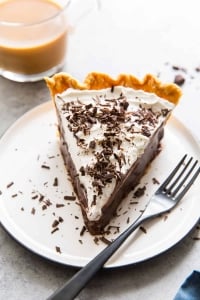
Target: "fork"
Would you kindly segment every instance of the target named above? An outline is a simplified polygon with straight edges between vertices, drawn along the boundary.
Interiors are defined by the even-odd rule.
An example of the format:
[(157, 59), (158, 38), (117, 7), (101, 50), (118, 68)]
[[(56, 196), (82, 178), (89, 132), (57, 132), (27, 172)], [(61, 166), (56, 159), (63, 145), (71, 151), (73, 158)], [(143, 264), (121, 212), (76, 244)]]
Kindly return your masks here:
[(70, 300), (74, 299), (96, 273), (116, 251), (130, 235), (134, 231), (145, 221), (152, 218), (160, 215), (167, 212), (171, 211), (177, 205), (187, 192), (198, 176), (200, 172), (200, 167), (197, 160), (192, 163), (193, 159), (192, 156), (186, 163), (187, 153), (180, 161), (167, 178), (160, 186), (155, 193), (150, 199), (145, 209), (141, 215), (123, 232), (109, 245), (102, 251), (84, 267), (79, 271), (63, 286), (52, 294), (47, 300)]

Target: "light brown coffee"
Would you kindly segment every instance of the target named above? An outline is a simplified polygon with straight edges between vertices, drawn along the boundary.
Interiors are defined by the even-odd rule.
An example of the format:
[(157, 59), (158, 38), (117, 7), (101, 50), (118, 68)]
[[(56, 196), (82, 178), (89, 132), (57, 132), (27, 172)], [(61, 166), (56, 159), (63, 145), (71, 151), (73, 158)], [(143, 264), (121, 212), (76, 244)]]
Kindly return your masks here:
[[(50, 0), (6, 0), (4, 1), (0, 1), (0, 68), (16, 73), (27, 74), (34, 74), (43, 72), (63, 63), (66, 52), (67, 37), (66, 16), (62, 12), (62, 8), (56, 3)], [(14, 26), (10, 23), (16, 22)]]

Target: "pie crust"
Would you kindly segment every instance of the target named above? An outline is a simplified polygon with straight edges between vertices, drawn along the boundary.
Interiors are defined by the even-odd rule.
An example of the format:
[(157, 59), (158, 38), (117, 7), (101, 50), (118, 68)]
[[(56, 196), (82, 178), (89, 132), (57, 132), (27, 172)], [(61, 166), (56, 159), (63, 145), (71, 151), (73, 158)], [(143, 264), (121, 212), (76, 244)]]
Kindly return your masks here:
[(66, 73), (61, 72), (61, 73), (56, 74), (51, 78), (45, 78), (47, 84), (50, 90), (53, 97), (57, 94), (61, 93), (70, 88), (82, 90), (97, 90), (106, 88), (114, 86), (120, 86), (129, 87), (138, 90), (142, 90), (146, 92), (153, 93), (160, 97), (168, 100), (176, 105), (178, 102), (182, 94), (181, 90), (176, 84), (170, 83), (163, 83), (156, 77), (154, 75), (148, 74), (141, 80), (133, 75), (125, 74), (121, 74), (115, 79), (108, 75), (103, 73), (92, 72), (87, 75), (85, 79), (82, 83), (77, 80), (70, 75)]

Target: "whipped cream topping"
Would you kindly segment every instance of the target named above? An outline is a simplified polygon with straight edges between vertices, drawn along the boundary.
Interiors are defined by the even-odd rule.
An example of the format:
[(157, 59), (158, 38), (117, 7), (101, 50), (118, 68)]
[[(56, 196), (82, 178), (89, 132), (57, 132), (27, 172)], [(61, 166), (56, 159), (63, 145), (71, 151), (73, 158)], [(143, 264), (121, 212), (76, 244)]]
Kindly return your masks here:
[(117, 183), (126, 174), (137, 159), (142, 155), (152, 136), (155, 132), (168, 118), (172, 109), (174, 108), (174, 104), (151, 93), (147, 93), (140, 90), (118, 86), (111, 88), (99, 90), (83, 90), (68, 89), (63, 93), (56, 96), (55, 101), (63, 125), (65, 137), (64, 138), (68, 145), (68, 149), (74, 162), (81, 183), (87, 192), (88, 207), (86, 211), (89, 220), (98, 220), (101, 216), (101, 211), (111, 195)]

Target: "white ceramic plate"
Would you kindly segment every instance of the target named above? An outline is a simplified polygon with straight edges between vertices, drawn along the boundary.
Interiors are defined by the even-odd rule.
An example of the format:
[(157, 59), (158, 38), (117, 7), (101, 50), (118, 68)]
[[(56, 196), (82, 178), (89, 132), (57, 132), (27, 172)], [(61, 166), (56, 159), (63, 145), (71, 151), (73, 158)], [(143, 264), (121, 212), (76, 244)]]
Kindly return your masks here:
[[(73, 196), (73, 190), (69, 180), (60, 154), (57, 133), (55, 113), (51, 102), (46, 102), (30, 111), (20, 118), (6, 133), (1, 139), (0, 144), (0, 220), (3, 227), (20, 243), (32, 251), (44, 257), (59, 263), (75, 266), (83, 266), (107, 245), (101, 239), (96, 239), (87, 232), (81, 235), (83, 224), (81, 213), (77, 202), (64, 199), (64, 196)], [(117, 267), (140, 262), (155, 256), (170, 248), (183, 238), (194, 226), (199, 219), (200, 203), (198, 196), (200, 192), (199, 178), (179, 206), (170, 213), (145, 224), (132, 235), (112, 258), (107, 262), (106, 267)], [(105, 238), (111, 240), (118, 235), (118, 227), (120, 232), (127, 227), (129, 223), (135, 220), (151, 195), (159, 185), (152, 182), (154, 177), (160, 182), (166, 177), (177, 162), (185, 153), (200, 159), (200, 148), (188, 130), (179, 122), (175, 118), (171, 118), (166, 127), (165, 136), (162, 143), (163, 149), (151, 165), (140, 186), (146, 186), (145, 195), (138, 199), (133, 199), (133, 192), (124, 200), (123, 205), (119, 207), (116, 218), (112, 222), (111, 232)]]

